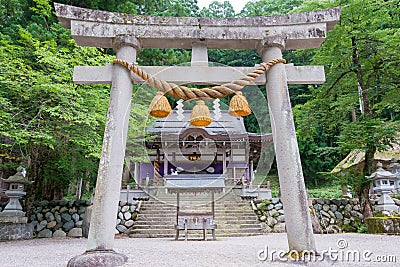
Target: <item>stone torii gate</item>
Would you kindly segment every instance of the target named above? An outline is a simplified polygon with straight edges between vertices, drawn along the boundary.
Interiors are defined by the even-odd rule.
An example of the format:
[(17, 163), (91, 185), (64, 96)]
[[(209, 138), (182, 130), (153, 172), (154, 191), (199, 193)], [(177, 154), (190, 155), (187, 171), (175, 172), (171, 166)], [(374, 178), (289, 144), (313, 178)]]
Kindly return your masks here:
[[(63, 26), (71, 30), (71, 34), (78, 45), (95, 47), (114, 48), (117, 58), (134, 63), (141, 48), (169, 48), (192, 49), (192, 64), (188, 67), (168, 67), (154, 66), (142, 67), (145, 71), (167, 81), (179, 84), (222, 84), (241, 78), (243, 74), (250, 72), (253, 68), (208, 67), (207, 49), (257, 49), (264, 62), (282, 58), (282, 50), (313, 48), (319, 47), (325, 39), (327, 32), (333, 28), (340, 16), (340, 8), (336, 8), (304, 13), (266, 17), (236, 18), (210, 18), (156, 17), (121, 14), (81, 8), (55, 3), (55, 9), (58, 17)], [(105, 66), (75, 67), (73, 81), (78, 84), (111, 84), (110, 100), (97, 181), (88, 240), (87, 252), (70, 260), (69, 266), (121, 266), (127, 258), (113, 250), (115, 224), (123, 166), (129, 117), (125, 112), (129, 110), (133, 83), (144, 83), (141, 79), (133, 76), (123, 66), (110, 64)], [(316, 251), (304, 182), (287, 84), (319, 84), (325, 81), (323, 66), (296, 66), (279, 63), (270, 68), (265, 77), (259, 77), (254, 83), (266, 85), (282, 199), (284, 206), (289, 249), (299, 251)]]

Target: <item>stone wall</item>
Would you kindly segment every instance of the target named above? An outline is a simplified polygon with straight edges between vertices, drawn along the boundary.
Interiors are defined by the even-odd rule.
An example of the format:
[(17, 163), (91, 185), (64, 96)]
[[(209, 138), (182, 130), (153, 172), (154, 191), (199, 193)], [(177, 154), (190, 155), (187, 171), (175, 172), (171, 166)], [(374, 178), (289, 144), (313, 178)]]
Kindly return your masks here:
[(119, 201), (118, 211), (116, 225), (116, 234), (125, 234), (129, 233), (137, 217), (140, 206), (140, 201), (134, 201), (131, 203)]
[(356, 232), (363, 224), (363, 216), (361, 212), (361, 207), (358, 199), (312, 199), (312, 205), (323, 231), (326, 233), (349, 232)]
[(85, 217), (86, 208), (91, 202), (82, 200), (76, 201), (59, 200), (57, 201), (34, 201), (34, 207), (29, 218), (29, 220), (34, 228), (35, 236), (40, 238), (57, 237), (63, 237), (67, 236), (72, 237), (83, 237), (82, 229), (83, 221)]
[(262, 228), (264, 232), (285, 232), (285, 219), (284, 214), (283, 205), (279, 198), (273, 198), (270, 200), (264, 200), (261, 202), (257, 202), (253, 205), (253, 209), (256, 213), (261, 223)]
[[(357, 232), (364, 223), (364, 219), (361, 211), (361, 207), (358, 199), (311, 199), (313, 211), (312, 214), (319, 223), (323, 232), (326, 233), (349, 232)], [(285, 232), (285, 221), (283, 207), (281, 202), (277, 197), (270, 200), (254, 201), (253, 208), (258, 217), (261, 224), (265, 232)], [(372, 204), (376, 204), (376, 200), (371, 200)], [(400, 205), (400, 201), (396, 201), (396, 205)]]
[[(90, 216), (90, 202), (82, 200), (77, 201), (60, 200), (56, 201), (34, 201), (33, 208), (28, 217), (28, 224), (7, 224), (3, 223), (1, 228), (0, 235), (15, 236), (19, 235), (18, 239), (26, 239), (34, 237), (44, 238), (55, 237), (80, 237), (84, 236), (87, 237), (90, 218), (85, 219), (86, 216)], [(139, 200), (134, 200), (130, 203), (121, 201), (119, 203), (116, 221), (116, 229), (115, 234), (125, 234), (129, 233), (137, 217), (141, 201)], [(26, 227), (30, 229), (29, 235), (21, 234)], [(2, 210), (7, 203), (0, 203), (0, 212)], [(3, 238), (2, 240), (7, 240)]]

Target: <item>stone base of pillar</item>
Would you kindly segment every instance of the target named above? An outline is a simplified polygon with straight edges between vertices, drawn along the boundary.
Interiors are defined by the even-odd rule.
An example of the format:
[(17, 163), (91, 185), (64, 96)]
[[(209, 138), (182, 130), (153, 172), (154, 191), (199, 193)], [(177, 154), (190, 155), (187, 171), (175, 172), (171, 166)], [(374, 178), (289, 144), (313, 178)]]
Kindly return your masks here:
[(67, 267), (108, 267), (121, 266), (126, 263), (128, 258), (125, 254), (118, 253), (113, 250), (95, 250), (93, 251), (88, 251), (69, 260)]

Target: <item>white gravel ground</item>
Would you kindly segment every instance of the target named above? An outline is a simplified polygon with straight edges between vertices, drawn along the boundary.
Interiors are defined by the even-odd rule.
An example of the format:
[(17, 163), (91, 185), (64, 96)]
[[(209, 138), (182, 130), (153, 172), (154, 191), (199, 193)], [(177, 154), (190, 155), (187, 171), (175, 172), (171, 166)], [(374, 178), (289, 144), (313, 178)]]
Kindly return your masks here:
[[(285, 253), (288, 249), (286, 234), (267, 234), (269, 235), (235, 238), (220, 238), (216, 241), (173, 241), (169, 239), (148, 239), (116, 238), (115, 243), (115, 251), (126, 254), (129, 258), (125, 266), (247, 266), (357, 266), (376, 266), (385, 267), (400, 266), (400, 236), (353, 234), (315, 235), (318, 252), (325, 257), (324, 261), (320, 261), (321, 256), (314, 257), (316, 261), (284, 263), (285, 258), (279, 259), (279, 252)], [(31, 266), (50, 267), (65, 266), (70, 258), (84, 252), (86, 248), (87, 239), (56, 238), (51, 239), (40, 239), (0, 242), (0, 267), (14, 267)], [(331, 260), (325, 251), (331, 251)], [(267, 254), (269, 259), (264, 260)]]

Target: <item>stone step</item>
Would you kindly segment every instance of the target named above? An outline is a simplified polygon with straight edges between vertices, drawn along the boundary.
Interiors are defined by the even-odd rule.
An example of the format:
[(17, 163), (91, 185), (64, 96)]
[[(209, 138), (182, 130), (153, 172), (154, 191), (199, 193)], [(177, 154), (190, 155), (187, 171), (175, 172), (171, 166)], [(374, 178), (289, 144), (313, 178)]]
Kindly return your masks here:
[[(165, 238), (172, 239), (172, 241), (175, 237), (175, 233), (173, 234), (149, 234), (145, 233), (147, 234), (131, 234), (130, 237), (133, 238)], [(217, 238), (230, 237), (235, 237), (252, 236), (263, 235), (260, 233), (238, 233), (222, 234), (218, 234), (218, 232), (216, 232), (216, 236)], [(198, 234), (190, 232), (188, 232), (188, 240), (198, 239), (202, 239), (203, 237), (202, 233), (198, 233)], [(184, 234), (182, 231), (179, 236), (179, 241), (184, 240)], [(211, 233), (207, 231), (207, 239), (210, 240), (212, 239)]]
[[(164, 237), (173, 238), (175, 235), (174, 225), (176, 221), (176, 201), (175, 196), (160, 194), (158, 197), (152, 198), (148, 201), (142, 203), (141, 210), (133, 227), (130, 237), (156, 237), (160, 238)], [(217, 225), (216, 234), (218, 237), (227, 236), (242, 236), (257, 235), (261, 234), (261, 227), (255, 214), (252, 210), (249, 201), (237, 201), (237, 198), (232, 195), (232, 193), (228, 193), (216, 199), (215, 208), (215, 218)], [(180, 211), (187, 212), (211, 212), (211, 207), (210, 198), (206, 196), (205, 197), (189, 195), (180, 195)], [(202, 230), (189, 230), (189, 238), (202, 238)], [(184, 236), (183, 231), (181, 231), (180, 236)]]
[[(134, 237), (136, 235), (148, 235), (149, 237), (153, 237), (162, 235), (169, 236), (175, 236), (176, 231), (173, 229), (135, 229), (131, 231), (130, 236)], [(235, 234), (250, 235), (248, 234), (253, 235), (262, 234), (261, 229), (260, 230), (254, 229), (242, 229), (238, 230), (226, 229), (216, 229), (216, 235), (223, 236), (221, 235), (230, 236)], [(202, 230), (190, 230), (189, 229), (188, 234), (192, 235), (198, 233), (202, 233)], [(183, 235), (184, 231), (182, 230), (179, 234)], [(207, 233), (211, 233), (210, 229)]]
[[(146, 229), (169, 228), (173, 229), (174, 228), (175, 222), (169, 222), (165, 223), (160, 221), (161, 222), (154, 222), (150, 223), (144, 222), (140, 222), (136, 224), (133, 225), (133, 229)], [(239, 224), (241, 223), (235, 224), (227, 224), (223, 222), (219, 222), (217, 221), (216, 223), (218, 227), (218, 228), (229, 229), (257, 229), (261, 229), (261, 226), (258, 224)]]
[[(244, 219), (232, 217), (225, 218), (219, 217), (215, 217), (215, 221), (218, 223), (233, 224), (259, 224), (256, 217), (253, 219), (243, 218)], [(176, 219), (174, 216), (174, 218), (166, 217), (149, 217), (145, 216), (147, 217), (138, 217), (138, 219), (136, 222), (143, 224), (151, 224), (159, 222), (167, 222), (165, 223), (171, 222), (175, 223)]]
[[(160, 205), (152, 204), (150, 205), (146, 204), (141, 206), (141, 209), (151, 208), (154, 209), (175, 209), (177, 208), (176, 205), (164, 205), (166, 204)], [(233, 209), (231, 208), (238, 209), (248, 209), (251, 207), (248, 205), (230, 205), (232, 204), (226, 205), (221, 205), (214, 205), (214, 208), (217, 209)], [(180, 205), (180, 207), (187, 207), (202, 208), (206, 208), (211, 209), (212, 206), (210, 205), (196, 205), (192, 203), (193, 204), (188, 204)]]

